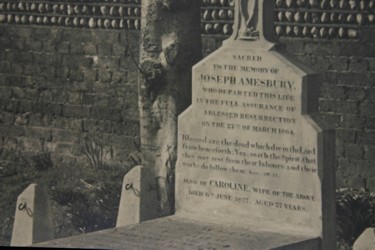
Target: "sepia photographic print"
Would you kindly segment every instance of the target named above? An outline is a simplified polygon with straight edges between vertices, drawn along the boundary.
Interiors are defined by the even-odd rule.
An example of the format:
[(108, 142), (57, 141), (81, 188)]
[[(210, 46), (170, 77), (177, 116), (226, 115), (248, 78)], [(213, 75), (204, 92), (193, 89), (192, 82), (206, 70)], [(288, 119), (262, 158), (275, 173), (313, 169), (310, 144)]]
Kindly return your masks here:
[(59, 0), (0, 0), (0, 247), (108, 249), (249, 249), (368, 250), (375, 249), (375, 75), (375, 0)]

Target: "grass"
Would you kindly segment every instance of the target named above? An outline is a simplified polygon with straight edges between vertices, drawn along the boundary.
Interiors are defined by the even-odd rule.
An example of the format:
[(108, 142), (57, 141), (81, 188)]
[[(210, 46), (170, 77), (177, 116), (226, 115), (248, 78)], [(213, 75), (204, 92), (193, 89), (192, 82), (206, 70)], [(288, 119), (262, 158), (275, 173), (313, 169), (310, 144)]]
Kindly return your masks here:
[(337, 232), (340, 242), (344, 245), (352, 246), (355, 241), (362, 233), (366, 228), (371, 227), (375, 227), (375, 194), (364, 189), (341, 189), (337, 190), (336, 197), (337, 226)]

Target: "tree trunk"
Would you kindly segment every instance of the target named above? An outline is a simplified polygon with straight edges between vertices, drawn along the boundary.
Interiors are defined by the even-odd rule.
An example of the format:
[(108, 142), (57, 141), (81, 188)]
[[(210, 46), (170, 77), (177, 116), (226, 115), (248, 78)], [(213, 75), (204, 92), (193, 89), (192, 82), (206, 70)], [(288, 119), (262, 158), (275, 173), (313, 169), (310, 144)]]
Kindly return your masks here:
[(160, 217), (174, 213), (174, 169), (177, 156), (177, 116), (191, 104), (191, 78), (192, 66), (201, 59), (200, 10), (200, 1), (194, 0), (142, 0), (141, 38), (140, 53), (139, 99), (141, 134), (141, 147), (143, 158), (143, 165), (152, 169), (155, 175), (158, 191), (159, 208)]

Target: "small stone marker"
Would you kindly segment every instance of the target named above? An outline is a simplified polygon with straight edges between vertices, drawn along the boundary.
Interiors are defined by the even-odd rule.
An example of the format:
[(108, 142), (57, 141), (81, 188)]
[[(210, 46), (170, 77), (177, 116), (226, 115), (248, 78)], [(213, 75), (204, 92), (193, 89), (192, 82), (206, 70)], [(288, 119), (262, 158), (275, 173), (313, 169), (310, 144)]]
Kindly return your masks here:
[(193, 67), (192, 105), (179, 117), (178, 128), (178, 160), (176, 170), (176, 214), (188, 217), (207, 219), (278, 232), (305, 235), (322, 238), (323, 249), (335, 249), (335, 227), (334, 192), (335, 188), (334, 165), (334, 131), (326, 129), (321, 121), (316, 115), (318, 104), (318, 90), (319, 80), (316, 74), (284, 53), (281, 47), (271, 42), (272, 38), (273, 9), (274, 0), (238, 0), (236, 6), (236, 17), (233, 35), (221, 48)]
[(40, 186), (36, 184), (31, 184), (18, 196), (12, 235), (11, 246), (28, 246), (40, 242), (47, 241), (53, 239), (53, 229), (48, 196), (44, 189)]
[(375, 248), (375, 228), (367, 228), (358, 238), (354, 243), (353, 248), (353, 250), (374, 250)]
[(158, 217), (156, 207), (157, 207), (156, 192), (155, 188), (152, 185), (154, 178), (150, 170), (143, 166), (136, 166), (128, 172), (124, 177), (123, 182), (119, 209), (116, 227), (126, 226), (128, 225), (137, 224), (144, 221)]

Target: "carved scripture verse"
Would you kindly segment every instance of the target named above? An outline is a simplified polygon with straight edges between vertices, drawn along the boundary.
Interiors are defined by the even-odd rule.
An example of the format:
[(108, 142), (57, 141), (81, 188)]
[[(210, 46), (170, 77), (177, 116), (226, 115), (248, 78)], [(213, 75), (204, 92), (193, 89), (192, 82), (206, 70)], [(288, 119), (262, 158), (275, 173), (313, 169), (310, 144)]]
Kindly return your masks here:
[(321, 199), (319, 180), (317, 173), (317, 143), (314, 131), (301, 114), (302, 78), (285, 64), (281, 63), (279, 58), (271, 52), (256, 52), (227, 49), (221, 51), (219, 60), (214, 56), (194, 69), (193, 80), (193, 107), (183, 114), (179, 122), (179, 154), (177, 170), (177, 190), (179, 197), (177, 204), (189, 212), (197, 212), (204, 207), (208, 213), (251, 218), (294, 221), (298, 224), (298, 218), (303, 218), (313, 224), (313, 217), (319, 217), (320, 211), (315, 204)]

